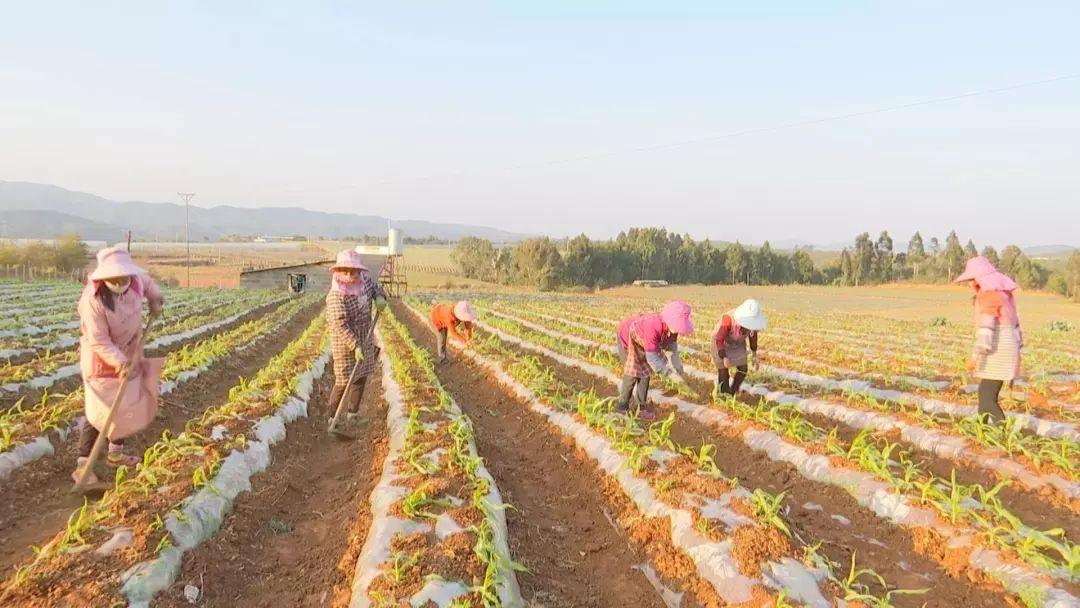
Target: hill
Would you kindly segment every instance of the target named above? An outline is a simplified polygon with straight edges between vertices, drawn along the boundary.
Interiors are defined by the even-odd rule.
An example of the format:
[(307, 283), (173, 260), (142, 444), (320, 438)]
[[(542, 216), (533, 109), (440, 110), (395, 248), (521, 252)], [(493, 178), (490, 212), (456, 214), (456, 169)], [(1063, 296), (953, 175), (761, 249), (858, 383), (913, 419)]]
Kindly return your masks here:
[[(185, 220), (185, 207), (177, 203), (118, 202), (94, 195), (44, 184), (0, 181), (0, 222), (7, 222), (8, 237), (52, 237), (75, 229), (86, 238), (118, 239), (128, 228), (141, 240), (183, 239)], [(191, 240), (215, 240), (226, 235), (271, 236), (299, 235), (338, 238), (362, 235), (381, 235), (386, 233), (389, 219), (381, 216), (322, 212), (295, 207), (243, 208), (225, 205), (210, 207), (191, 205)], [(532, 236), (481, 226), (411, 220), (396, 221), (392, 224), (409, 236), (420, 237), (433, 236), (444, 239), (459, 239), (465, 236), (477, 236), (500, 242), (513, 242)]]

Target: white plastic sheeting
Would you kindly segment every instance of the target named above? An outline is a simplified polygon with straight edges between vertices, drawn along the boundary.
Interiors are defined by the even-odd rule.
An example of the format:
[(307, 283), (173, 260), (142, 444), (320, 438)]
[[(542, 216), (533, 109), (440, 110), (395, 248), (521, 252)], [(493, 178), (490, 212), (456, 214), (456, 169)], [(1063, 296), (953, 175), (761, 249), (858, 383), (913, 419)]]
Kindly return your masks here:
[[(976, 446), (963, 437), (907, 423), (882, 414), (851, 408), (838, 403), (789, 395), (779, 391), (771, 391), (766, 387), (748, 383), (743, 385), (744, 390), (777, 402), (789, 404), (805, 412), (822, 415), (857, 428), (871, 428), (885, 430), (900, 429), (902, 437), (917, 448), (953, 460), (963, 460), (990, 471), (1006, 475), (1031, 488), (1054, 487), (1070, 498), (1080, 498), (1080, 485), (1055, 474), (1041, 474), (1031, 471), (1024, 465), (1007, 457), (1002, 451)], [(715, 380), (714, 374), (685, 365), (686, 374), (707, 380)], [(532, 323), (532, 328), (539, 332), (561, 339), (566, 339), (568, 335)], [(544, 354), (566, 364), (574, 364), (574, 360), (544, 348)], [(615, 375), (589, 363), (591, 373), (605, 372), (609, 380)], [(517, 339), (491, 327), (485, 326), (488, 331), (496, 332), (503, 339)], [(609, 345), (585, 340), (587, 346), (613, 348)], [(528, 323), (508, 315), (500, 316), (522, 323)], [(533, 344), (533, 349), (544, 347)], [(973, 458), (973, 452), (978, 452), (978, 456)]]
[[(863, 472), (833, 466), (826, 457), (809, 454), (803, 449), (786, 442), (773, 432), (748, 429), (743, 432), (744, 442), (752, 448), (766, 453), (771, 459), (786, 462), (795, 466), (805, 478), (839, 487), (851, 494), (859, 503), (880, 517), (906, 527), (931, 527), (945, 538), (969, 543), (978, 533), (970, 529), (944, 525), (932, 510), (913, 505), (903, 496), (896, 493), (886, 484)], [(969, 557), (969, 565), (1002, 584), (1004, 588), (1015, 593), (1037, 592), (1047, 599), (1042, 606), (1048, 608), (1064, 608), (1080, 606), (1080, 600), (1062, 589), (1054, 587), (1046, 578), (1031, 568), (1006, 562), (998, 551), (980, 548)], [(733, 423), (723, 412), (664, 395), (658, 391), (650, 391), (657, 401), (673, 405), (680, 411), (707, 425), (725, 427)], [(554, 353), (557, 360), (602, 377), (614, 380), (614, 375), (602, 368), (599, 374), (594, 371), (598, 366)], [(524, 348), (550, 356), (551, 351), (541, 346), (509, 335), (494, 328), (484, 327), (489, 331)]]
[[(369, 608), (372, 604), (368, 596), (370, 585), (380, 573), (380, 566), (392, 558), (391, 543), (395, 537), (421, 531), (428, 532), (435, 531), (441, 539), (462, 528), (448, 516), (438, 518), (435, 527), (389, 515), (390, 507), (406, 495), (408, 489), (394, 485), (401, 476), (395, 469), (407, 437), (408, 418), (400, 387), (393, 376), (391, 362), (384, 348), (380, 354), (384, 394), (388, 403), (387, 420), (389, 447), (380, 478), (370, 497), (372, 508), (372, 522), (354, 571), (350, 608)], [(498, 590), (501, 604), (509, 608), (520, 608), (524, 606), (511, 562), (503, 503), (493, 478), (482, 464), (476, 473), (488, 482), (490, 490), (485, 499), (493, 506), (492, 517), (493, 542), (500, 557), (498, 567), (501, 580)], [(410, 600), (410, 605), (419, 607), (430, 601), (441, 607), (449, 606), (456, 598), (469, 592), (469, 586), (459, 581), (443, 581), (432, 579)], [(450, 409), (453, 416), (463, 415), (457, 404), (451, 401)], [(472, 457), (477, 455), (474, 443), (470, 441), (469, 450)], [(376, 337), (381, 344), (381, 334), (377, 328)]]
[[(54, 452), (54, 445), (48, 436), (41, 436), (0, 453), (0, 480), (4, 480), (15, 470), (45, 456), (51, 456)], [(169, 394), (181, 384), (196, 378), (222, 359), (216, 358), (198, 367), (180, 372), (174, 380), (162, 382), (159, 389), (161, 395)], [(272, 335), (276, 334), (279, 329), (295, 317), (290, 316), (229, 353), (225, 354), (222, 358), (244, 351)], [(65, 442), (72, 430), (81, 428), (84, 418), (80, 417), (68, 427), (58, 432), (55, 438), (59, 444)]]
[[(674, 508), (660, 501), (648, 481), (634, 474), (625, 457), (614, 448), (607, 439), (591, 430), (568, 413), (558, 411), (544, 404), (529, 390), (504, 371), (500, 365), (468, 349), (462, 353), (489, 371), (497, 380), (526, 402), (531, 410), (544, 416), (564, 434), (572, 438), (580, 449), (589, 455), (606, 474), (617, 482), (625, 493), (644, 516), (667, 518), (670, 523), (672, 543), (694, 562), (699, 576), (710, 583), (716, 593), (727, 603), (749, 602), (755, 585), (775, 583), (788, 591), (789, 598), (816, 608), (829, 608), (833, 604), (823, 596), (815, 583), (810, 588), (800, 583), (787, 587), (787, 579), (755, 580), (740, 573), (731, 552), (731, 540), (714, 542), (700, 535), (693, 524), (692, 513), (684, 509)], [(710, 514), (724, 523), (746, 524), (745, 518), (723, 506), (736, 497), (747, 498), (750, 492), (739, 487), (710, 504)], [(815, 574), (796, 563), (784, 564), (787, 570), (803, 568), (806, 577), (816, 582)], [(508, 340), (517, 339), (493, 328), (484, 328)], [(763, 571), (770, 571), (779, 564), (763, 564)], [(410, 308), (418, 317), (418, 311)]]
[(253, 430), (256, 439), (247, 442), (244, 448), (231, 451), (223, 460), (217, 473), (208, 484), (184, 500), (180, 508), (181, 518), (170, 512), (164, 520), (174, 545), (162, 550), (156, 558), (137, 564), (121, 574), (121, 591), (128, 600), (128, 606), (135, 608), (147, 607), (155, 594), (169, 587), (178, 577), (183, 553), (202, 543), (216, 532), (231, 509), (236, 496), (251, 489), (250, 477), (268, 468), (271, 461), (270, 447), (285, 438), (285, 426), (299, 418), (307, 416), (307, 408), (316, 380), (324, 374), (330, 355), (328, 347), (301, 376), (294, 395), (274, 413), (259, 420)]

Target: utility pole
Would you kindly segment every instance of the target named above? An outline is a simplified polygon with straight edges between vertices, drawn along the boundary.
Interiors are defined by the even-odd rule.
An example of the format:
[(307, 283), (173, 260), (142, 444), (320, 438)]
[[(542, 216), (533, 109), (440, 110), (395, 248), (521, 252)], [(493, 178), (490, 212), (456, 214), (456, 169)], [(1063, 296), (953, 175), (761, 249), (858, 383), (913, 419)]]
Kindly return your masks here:
[(185, 231), (186, 253), (187, 259), (186, 263), (187, 283), (187, 288), (191, 288), (191, 261), (190, 238), (190, 200), (194, 197), (195, 193), (191, 193), (177, 192), (178, 196), (184, 201), (185, 209)]

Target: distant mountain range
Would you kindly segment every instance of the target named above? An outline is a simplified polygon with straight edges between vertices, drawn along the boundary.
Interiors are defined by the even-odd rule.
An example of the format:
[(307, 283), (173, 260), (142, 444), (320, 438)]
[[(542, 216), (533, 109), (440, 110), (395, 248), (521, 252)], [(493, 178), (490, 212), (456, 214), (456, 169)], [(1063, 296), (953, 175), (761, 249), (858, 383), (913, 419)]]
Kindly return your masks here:
[[(0, 228), (8, 238), (50, 238), (77, 231), (84, 240), (118, 241), (129, 228), (135, 238), (143, 240), (183, 240), (186, 208), (175, 203), (119, 202), (46, 184), (0, 181)], [(215, 240), (228, 235), (284, 237), (294, 235), (334, 238), (364, 235), (385, 235), (390, 221), (380, 216), (322, 212), (293, 207), (244, 208), (228, 206), (203, 207), (191, 205), (190, 229), (192, 241)], [(476, 236), (499, 242), (514, 242), (533, 236), (505, 231), (490, 227), (411, 220), (393, 220), (393, 226), (409, 236), (419, 238), (431, 236), (454, 240), (467, 236)]]

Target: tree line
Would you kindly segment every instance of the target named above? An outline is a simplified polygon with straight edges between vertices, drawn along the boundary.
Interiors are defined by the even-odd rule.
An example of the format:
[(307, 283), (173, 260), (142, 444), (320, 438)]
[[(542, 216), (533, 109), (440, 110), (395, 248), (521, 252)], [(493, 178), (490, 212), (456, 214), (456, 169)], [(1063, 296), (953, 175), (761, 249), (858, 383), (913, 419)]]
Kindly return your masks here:
[(77, 234), (67, 234), (52, 242), (35, 241), (23, 244), (8, 242), (0, 242), (0, 267), (7, 269), (21, 269), (30, 270), (40, 273), (65, 273), (81, 271), (86, 268), (89, 254), (88, 249)]
[(786, 252), (773, 249), (768, 241), (756, 249), (737, 242), (721, 246), (658, 228), (630, 228), (611, 240), (593, 240), (582, 234), (566, 241), (540, 237), (502, 248), (483, 238), (467, 237), (458, 242), (452, 252), (452, 259), (464, 277), (503, 284), (527, 286), (547, 290), (563, 288), (601, 288), (629, 283), (639, 279), (663, 280), (675, 284), (793, 284), (871, 285), (894, 281), (949, 282), (961, 273), (967, 260), (981, 253), (1025, 288), (1046, 288), (1080, 298), (1080, 251), (1074, 253), (1064, 273), (1052, 273), (1011, 244), (999, 253), (989, 245), (980, 251), (970, 239), (963, 246), (954, 230), (942, 242), (935, 236), (927, 243), (917, 231), (903, 251), (896, 251), (894, 241), (886, 230), (873, 240), (865, 231), (831, 263), (818, 266), (805, 248)]

